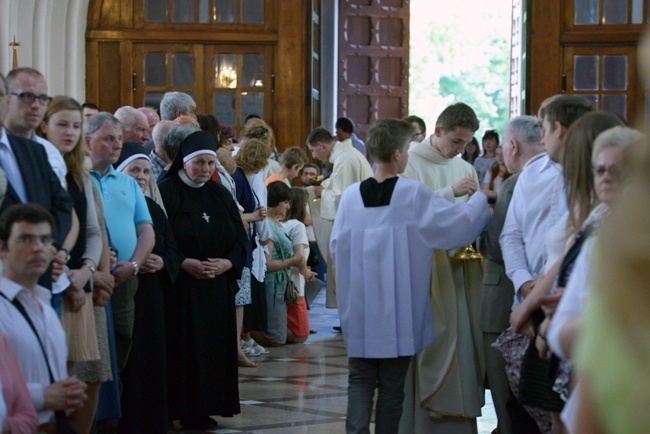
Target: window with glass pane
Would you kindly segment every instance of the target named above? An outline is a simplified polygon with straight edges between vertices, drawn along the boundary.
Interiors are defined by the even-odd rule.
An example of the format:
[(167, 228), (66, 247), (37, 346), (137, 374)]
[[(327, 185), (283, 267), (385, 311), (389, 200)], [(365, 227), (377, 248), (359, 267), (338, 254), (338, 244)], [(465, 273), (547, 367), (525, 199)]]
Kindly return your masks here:
[(242, 7), (241, 20), (241, 24), (264, 24), (264, 0), (241, 0)]
[(144, 82), (145, 86), (166, 86), (167, 80), (166, 53), (146, 53), (144, 57)]
[(165, 93), (163, 92), (144, 92), (144, 106), (148, 107), (152, 107), (158, 110)]
[(225, 125), (234, 126), (236, 123), (236, 95), (232, 92), (215, 92), (213, 95), (213, 113), (220, 123)]
[(599, 24), (600, 6), (599, 0), (575, 0), (574, 7), (575, 12), (574, 21), (576, 25), (590, 25)]
[(242, 57), (242, 78), (240, 86), (244, 88), (251, 87), (264, 87), (264, 55), (260, 54), (244, 54)]
[(603, 24), (626, 24), (628, 20), (628, 0), (604, 0), (603, 9), (603, 18), (602, 20)]
[(237, 12), (237, 8), (238, 0), (214, 0), (213, 16), (213, 20), (218, 23), (235, 23), (238, 21)]
[(628, 73), (627, 62), (627, 56), (618, 55), (620, 56), (603, 56), (603, 90), (607, 91), (614, 90), (627, 90), (628, 85), (627, 80)]
[(265, 0), (172, 0), (171, 10), (168, 10), (168, 0), (144, 0), (144, 20), (148, 23), (163, 23), (170, 22), (174, 23), (231, 24), (261, 25), (265, 23)]
[(597, 90), (599, 87), (599, 56), (592, 56), (576, 55), (574, 58), (574, 75), (573, 86), (574, 90)]
[(210, 23), (210, 0), (200, 0), (199, 3), (199, 22), (203, 24)]
[(144, 18), (146, 22), (167, 22), (168, 18), (167, 4), (167, 0), (145, 0), (144, 5)]
[(643, 22), (643, 1), (645, 0), (632, 0), (632, 24), (642, 24)]
[(615, 113), (622, 117), (623, 119), (627, 119), (627, 95), (623, 94), (624, 95), (602, 95), (602, 110)]
[(172, 57), (172, 86), (186, 87), (193, 86), (195, 81), (195, 60), (193, 54), (185, 53), (174, 53)]
[(241, 113), (240, 117), (243, 121), (247, 117), (252, 114), (260, 116), (262, 118), (264, 118), (264, 94), (257, 92), (247, 92), (241, 94)]
[(213, 67), (214, 75), (213, 84), (215, 88), (237, 88), (238, 84), (237, 55), (233, 54), (218, 54), (213, 56)]
[(195, 9), (195, 0), (173, 0), (172, 22), (177, 23), (191, 23), (195, 21), (195, 17), (194, 13)]

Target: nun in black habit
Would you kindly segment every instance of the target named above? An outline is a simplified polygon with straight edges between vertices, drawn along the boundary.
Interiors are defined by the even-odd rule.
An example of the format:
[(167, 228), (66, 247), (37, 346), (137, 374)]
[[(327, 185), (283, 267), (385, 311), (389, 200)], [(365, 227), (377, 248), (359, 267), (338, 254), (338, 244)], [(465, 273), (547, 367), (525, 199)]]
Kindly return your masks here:
[(158, 190), (155, 182), (151, 182), (151, 163), (142, 146), (136, 143), (124, 143), (119, 160), (114, 165), (117, 171), (133, 177), (143, 191), (152, 220), (155, 233), (155, 244), (151, 255), (141, 265), (138, 276), (139, 280), (138, 290), (134, 297), (135, 313), (132, 348), (126, 365), (121, 374), (122, 388), (121, 404), (122, 414), (119, 424), (118, 433), (164, 434), (168, 431), (167, 400), (166, 334), (164, 297), (166, 293), (171, 291), (180, 269), (181, 254), (178, 249), (164, 210), (150, 197), (157, 196)]
[(180, 274), (166, 301), (167, 310), (169, 413), (171, 420), (179, 419), (182, 426), (187, 429), (208, 430), (216, 428), (216, 422), (208, 416), (217, 415), (228, 417), (240, 413), (238, 383), (236, 322), (234, 297), (238, 289), (236, 281), (240, 276), (245, 262), (247, 237), (240, 216), (238, 208), (229, 191), (211, 179), (216, 160), (216, 144), (213, 135), (198, 130), (184, 139), (168, 172), (158, 185), (178, 247), (183, 256)]

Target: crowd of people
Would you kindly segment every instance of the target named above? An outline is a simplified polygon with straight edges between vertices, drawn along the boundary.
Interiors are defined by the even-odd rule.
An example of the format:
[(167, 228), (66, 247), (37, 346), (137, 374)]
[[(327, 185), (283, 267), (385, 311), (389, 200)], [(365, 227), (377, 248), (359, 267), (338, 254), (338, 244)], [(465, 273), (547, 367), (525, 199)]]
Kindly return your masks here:
[[(320, 278), (325, 282), (327, 307), (337, 308), (349, 360), (347, 433), (368, 433), (376, 392), (375, 433), (475, 434), (487, 387), (491, 391), (498, 420), (496, 434), (644, 433), (646, 419), (638, 414), (649, 395), (633, 375), (647, 372), (645, 296), (642, 290), (646, 253), (644, 224), (650, 146), (647, 138), (615, 114), (595, 111), (591, 102), (578, 96), (556, 95), (544, 100), (536, 116), (515, 116), (499, 131), (485, 130), (480, 147), (475, 135), (480, 126), (474, 109), (461, 102), (441, 111), (430, 134), (420, 116), (381, 120), (370, 127), (363, 142), (355, 133), (352, 119), (339, 118), (335, 135), (320, 126), (311, 131), (303, 144), (278, 152), (272, 127), (257, 115), (246, 119), (240, 137), (210, 114), (196, 114), (196, 102), (185, 92), (167, 92), (157, 109), (124, 106), (111, 113), (66, 96), (51, 97), (43, 74), (25, 66), (0, 77), (0, 424), (2, 433), (73, 432), (166, 433), (176, 420), (185, 429), (215, 430), (215, 415), (229, 417), (240, 413), (238, 368), (255, 368), (274, 346), (305, 343), (310, 334), (306, 285)], [(631, 295), (613, 294), (614, 284)], [(603, 353), (602, 339), (613, 347)]]

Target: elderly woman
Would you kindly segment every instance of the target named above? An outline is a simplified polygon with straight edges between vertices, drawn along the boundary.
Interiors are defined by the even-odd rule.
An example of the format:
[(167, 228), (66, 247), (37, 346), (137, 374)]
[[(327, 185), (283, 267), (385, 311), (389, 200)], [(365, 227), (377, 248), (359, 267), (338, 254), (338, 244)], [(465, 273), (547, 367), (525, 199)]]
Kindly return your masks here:
[(238, 386), (235, 295), (246, 257), (247, 236), (237, 206), (230, 193), (222, 185), (210, 180), (216, 165), (216, 145), (214, 136), (199, 130), (184, 139), (168, 172), (159, 185), (161, 194), (178, 247), (184, 257), (179, 276), (166, 301), (167, 317), (169, 392), (169, 417), (173, 420), (179, 419), (182, 426), (187, 429), (214, 430), (217, 424), (209, 415), (231, 416), (240, 413)]
[(178, 275), (181, 258), (170, 226), (164, 211), (152, 198), (152, 190), (158, 191), (156, 184), (150, 184), (151, 174), (151, 163), (142, 146), (134, 143), (124, 143), (119, 160), (115, 164), (116, 170), (134, 178), (144, 193), (155, 231), (155, 243), (152, 253), (140, 267), (138, 290), (134, 298), (135, 312), (132, 349), (127, 363), (121, 375), (122, 385), (122, 418), (119, 423), (119, 433), (165, 434), (168, 430), (167, 409), (167, 388), (165, 316), (164, 293), (171, 290)]

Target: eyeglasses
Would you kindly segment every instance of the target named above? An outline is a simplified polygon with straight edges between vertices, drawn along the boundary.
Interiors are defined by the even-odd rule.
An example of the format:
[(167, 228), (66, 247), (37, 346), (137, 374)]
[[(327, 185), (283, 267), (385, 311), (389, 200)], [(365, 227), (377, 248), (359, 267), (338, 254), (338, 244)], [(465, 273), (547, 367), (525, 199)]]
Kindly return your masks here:
[(54, 241), (53, 237), (49, 235), (40, 236), (25, 234), (16, 237), (15, 240), (16, 243), (24, 245), (33, 245), (36, 241), (40, 242), (43, 246), (48, 247), (52, 245)]
[(620, 174), (620, 170), (618, 167), (614, 166), (607, 167), (603, 166), (598, 166), (593, 168), (594, 175), (598, 177), (602, 177), (606, 175), (608, 173), (613, 177), (618, 178)]
[(48, 105), (52, 101), (52, 97), (45, 94), (38, 95), (28, 92), (17, 93), (15, 92), (10, 92), (10, 94), (15, 96), (19, 98), (23, 103), (28, 104), (33, 104), (34, 101), (38, 99), (38, 100), (41, 105)]

